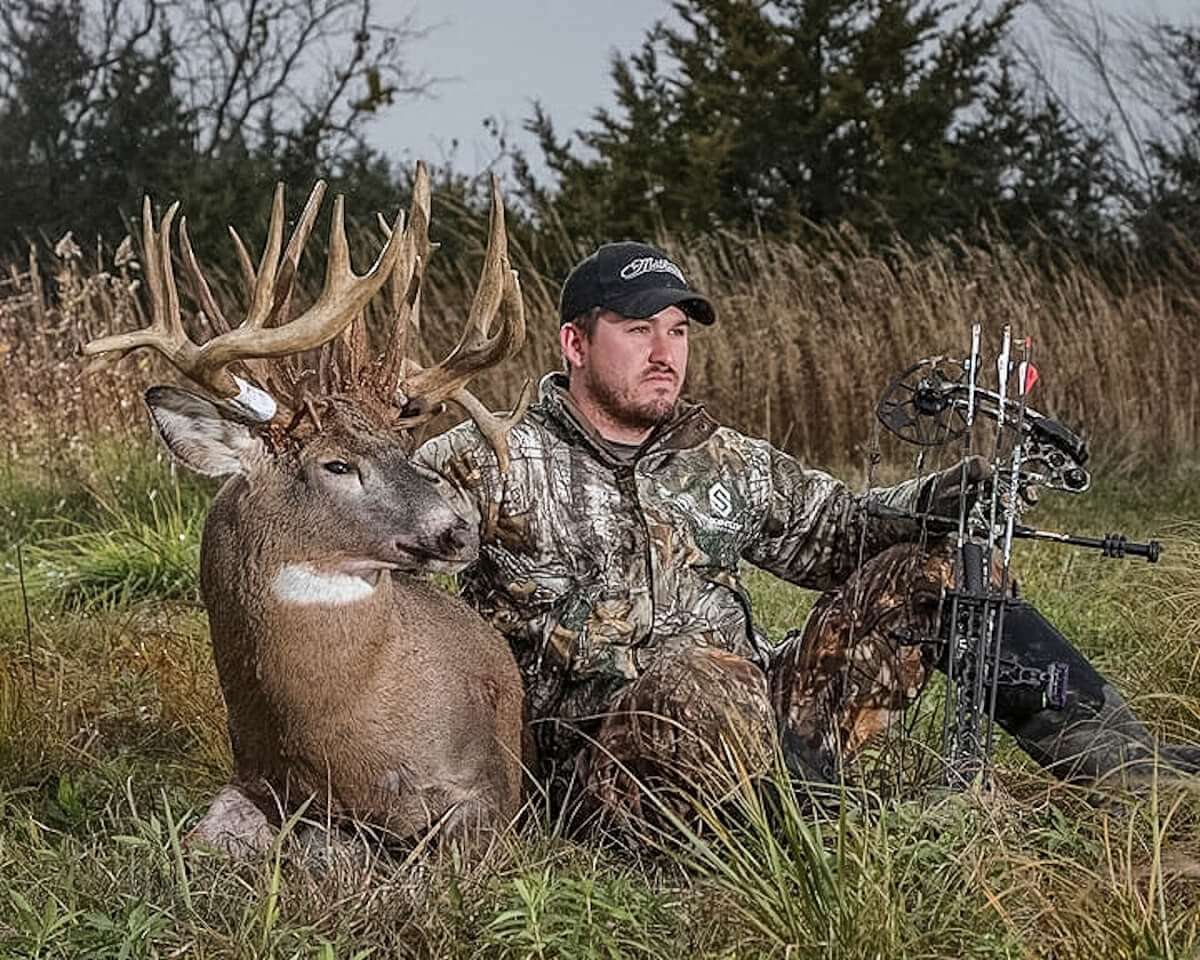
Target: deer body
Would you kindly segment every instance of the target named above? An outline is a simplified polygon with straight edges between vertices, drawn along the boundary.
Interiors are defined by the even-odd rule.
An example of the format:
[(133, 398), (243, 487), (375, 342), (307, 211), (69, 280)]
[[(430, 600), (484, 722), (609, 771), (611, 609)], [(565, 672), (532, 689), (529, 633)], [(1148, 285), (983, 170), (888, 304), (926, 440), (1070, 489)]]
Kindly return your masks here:
[[(203, 397), (169, 386), (147, 391), (149, 410), (165, 442), (186, 465), (209, 475), (233, 474), (218, 493), (207, 517), (201, 549), (201, 583), (236, 768), (230, 794), (252, 823), (251, 806), (276, 821), (305, 803), (310, 816), (349, 816), (405, 838), (437, 825), (451, 833), (504, 826), (519, 806), (523, 695), (520, 675), (505, 640), (463, 603), (413, 572), (455, 571), (475, 557), (479, 533), (454, 512), (438, 491), (440, 480), (408, 462), (406, 438), (387, 427), (386, 410), (364, 398), (326, 397), (320, 427), (305, 426), (279, 442), (247, 425)], [(220, 805), (198, 827), (198, 837), (230, 849), (242, 842)]]
[[(160, 437), (182, 463), (205, 475), (227, 478), (209, 510), (201, 550), (201, 583), (235, 764), (234, 775), (190, 837), (241, 854), (268, 844), (272, 825), (303, 806), (314, 819), (349, 817), (406, 838), (436, 827), (452, 835), (502, 828), (520, 805), (523, 693), (520, 675), (506, 641), (464, 603), (422, 578), (429, 572), (456, 572), (476, 557), (480, 533), (458, 515), (439, 492), (440, 478), (409, 462), (413, 429), (451, 398), (468, 410), (507, 463), (506, 433), (529, 397), (506, 420), (490, 413), (464, 390), (472, 375), (511, 354), (524, 338), (523, 312), (515, 275), (507, 266), (502, 206), (496, 183), (486, 264), (463, 338), (449, 358), (425, 370), (405, 358), (404, 349), (428, 255), (428, 175), (419, 167), (408, 229), (385, 228), (388, 240), (371, 270), (359, 278), (350, 266), (340, 197), (335, 205), (325, 290), (302, 316), (288, 320), (289, 293), (324, 187), (315, 188), (285, 251), (282, 242), (283, 198), (277, 190), (268, 242), (256, 271), (239, 239), (238, 250), (252, 292), (248, 316), (230, 330), (200, 272), (181, 221), (182, 256), (202, 308), (222, 332), (199, 347), (188, 338), (181, 320), (170, 246), (172, 206), (156, 232), (147, 199), (143, 213), (144, 257), (153, 323), (146, 330), (112, 335), (84, 346), (85, 354), (121, 354), (144, 346), (159, 350), (204, 393), (158, 385), (145, 396)], [(394, 331), (384, 354), (370, 358), (361, 310), (388, 283)], [(316, 371), (287, 358), (322, 347)], [(493, 337), (487, 328), (502, 305), (506, 319)], [(257, 384), (244, 381), (229, 365), (248, 371)]]
[(454, 822), (502, 825), (518, 806), (520, 787), (519, 752), (522, 716), (519, 675), (504, 640), (448, 593), (412, 574), (384, 572), (366, 597), (337, 605), (289, 602), (272, 596), (270, 568), (240, 569), (212, 559), (223, 552), (207, 548), (237, 531), (211, 519), (206, 530), (203, 581), (216, 665), (227, 708), (235, 763), (235, 781), (261, 808), (288, 810), (312, 796), (317, 809), (353, 816), (402, 836), (417, 834), (450, 812)]

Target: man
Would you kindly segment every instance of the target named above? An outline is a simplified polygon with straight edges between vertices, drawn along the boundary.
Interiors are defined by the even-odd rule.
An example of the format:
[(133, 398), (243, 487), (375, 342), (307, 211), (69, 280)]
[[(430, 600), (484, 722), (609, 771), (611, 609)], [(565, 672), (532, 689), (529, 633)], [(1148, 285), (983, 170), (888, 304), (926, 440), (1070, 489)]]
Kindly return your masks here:
[[(715, 309), (661, 250), (637, 242), (604, 245), (574, 268), (560, 300), (560, 345), (567, 372), (543, 378), (538, 402), (510, 433), (511, 466), (502, 476), (492, 449), (469, 422), (425, 443), (417, 458), (448, 481), (447, 495), (481, 530), (480, 558), (462, 577), (464, 596), (509, 639), (523, 673), (536, 756), (557, 802), (574, 790), (593, 808), (623, 816), (648, 813), (637, 784), (679, 781), (710, 763), (713, 753), (734, 743), (751, 769), (766, 763), (777, 736), (790, 770), (809, 780), (836, 780), (839, 758), (856, 751), (917, 697), (934, 662), (930, 648), (896, 642), (898, 626), (934, 635), (939, 592), (952, 578), (947, 550), (920, 551), (916, 523), (879, 516), (844, 484), (761, 441), (720, 426), (699, 406), (680, 398), (688, 366), (690, 325), (714, 323)], [(1144, 764), (1153, 757), (1153, 740), (1103, 678), (1031, 607), (1016, 604), (1005, 627), (1005, 651), (1032, 666), (1068, 662), (1071, 694), (1065, 711), (1043, 710), (1039, 693), (1001, 691), (997, 716), (1028, 752), (1060, 774), (1099, 777), (1131, 761)], [(825, 591), (800, 635), (771, 650), (754, 627), (748, 595), (738, 577), (744, 560), (796, 584)], [(956, 515), (960, 472), (958, 468), (873, 492), (874, 499), (901, 510)], [(986, 478), (984, 463), (972, 459), (967, 473), (972, 486)], [(1171, 759), (1187, 769), (1200, 769), (1197, 759), (1182, 748)]]

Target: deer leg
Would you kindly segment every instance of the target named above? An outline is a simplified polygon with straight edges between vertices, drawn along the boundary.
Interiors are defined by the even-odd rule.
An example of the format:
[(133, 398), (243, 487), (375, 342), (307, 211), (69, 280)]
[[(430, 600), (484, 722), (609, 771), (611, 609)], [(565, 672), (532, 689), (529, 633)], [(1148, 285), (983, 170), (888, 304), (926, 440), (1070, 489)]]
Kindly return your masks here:
[(233, 784), (228, 784), (217, 794), (205, 815), (184, 838), (184, 844), (189, 847), (201, 846), (218, 850), (236, 858), (247, 858), (261, 853), (271, 846), (275, 832), (267, 817), (242, 789)]

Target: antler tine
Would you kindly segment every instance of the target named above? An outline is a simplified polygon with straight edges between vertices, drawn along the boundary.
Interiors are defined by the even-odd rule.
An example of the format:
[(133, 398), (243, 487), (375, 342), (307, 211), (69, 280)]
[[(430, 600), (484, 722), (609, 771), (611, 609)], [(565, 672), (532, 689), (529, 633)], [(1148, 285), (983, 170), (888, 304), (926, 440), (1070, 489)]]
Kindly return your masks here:
[[(159, 234), (155, 229), (150, 198), (147, 194), (143, 199), (142, 219), (143, 233), (142, 241), (143, 255), (148, 294), (151, 302), (151, 329), (164, 325), (161, 315), (163, 303), (163, 279), (159, 255), (160, 251)], [(172, 204), (167, 213), (171, 214), (178, 204)], [(162, 225), (166, 225), (166, 215)]]
[(242, 326), (252, 329), (262, 328), (278, 317), (286, 314), (293, 290), (298, 264), (318, 214), (327, 186), (325, 181), (319, 179), (313, 186), (296, 227), (281, 258), (284, 213), (284, 183), (278, 183), (274, 194), (267, 242), (257, 270), (253, 269), (248, 251), (231, 226), (231, 233), (234, 237), (240, 263), (248, 286), (252, 291), (250, 307)]
[[(91, 341), (82, 347), (83, 355), (91, 357), (111, 352), (123, 354), (140, 347), (150, 347), (160, 351), (173, 365), (186, 372), (195, 362), (199, 349), (188, 337), (182, 325), (170, 251), (170, 226), (179, 207), (178, 202), (172, 204), (163, 217), (159, 230), (155, 231), (150, 200), (146, 195), (143, 205), (143, 256), (147, 288), (151, 304), (151, 325), (141, 330), (108, 336)], [(92, 370), (109, 365), (107, 358), (99, 362), (93, 361), (88, 367)]]
[(258, 329), (263, 327), (274, 306), (275, 280), (280, 263), (280, 253), (283, 247), (282, 237), (284, 213), (284, 184), (277, 183), (274, 195), (267, 239), (254, 279), (250, 305), (242, 326), (248, 329)]
[(193, 283), (196, 298), (201, 308), (218, 334), (227, 332), (231, 327), (216, 301), (194, 253), (187, 228), (187, 217), (180, 217), (179, 231), (181, 254), (185, 268)]
[(425, 162), (418, 162), (414, 185), (414, 192), (410, 222), (413, 247), (417, 260), (414, 266), (415, 274), (411, 298), (412, 305), (410, 319), (417, 331), (421, 329), (420, 305), (424, 272), (427, 268), (432, 254), (440, 246), (429, 241), (429, 231), (431, 220), (431, 182)]
[(362, 374), (368, 363), (368, 339), (365, 314), (360, 313), (342, 332), (332, 343), (337, 374), (335, 390), (342, 392), (360, 385)]
[(271, 312), (271, 318), (280, 315), (285, 316), (293, 291), (300, 258), (307, 243), (325, 195), (327, 185), (324, 180), (318, 180), (311, 190), (296, 227), (293, 232), (283, 256), (278, 279), (278, 289)]
[[(187, 217), (180, 217), (179, 233), (181, 253), (185, 268), (192, 281), (196, 299), (212, 325), (216, 336), (229, 332), (232, 328), (212, 293), (211, 289), (194, 253), (187, 228)], [(252, 377), (260, 384), (265, 385), (270, 375), (270, 368), (265, 364), (246, 357), (244, 362)]]
[[(299, 262), (320, 210), (327, 186), (325, 180), (317, 180), (311, 190), (296, 226), (292, 233), (280, 264), (270, 311), (263, 326), (277, 326), (280, 318), (286, 318), (289, 314)], [(279, 359), (275, 366), (278, 377), (285, 381), (288, 394), (295, 394), (305, 372), (300, 354)], [(271, 365), (266, 361), (246, 363), (257, 377), (256, 365), (268, 371)], [(252, 286), (255, 282), (252, 277), (248, 284)]]
[[(433, 247), (428, 238), (431, 209), (431, 192), (428, 171), (423, 163), (418, 163), (409, 215), (402, 249), (398, 256), (388, 284), (388, 310), (392, 329), (379, 374), (379, 394), (388, 399), (394, 398), (403, 374), (408, 348), (410, 328), (418, 319), (422, 277)], [(390, 229), (380, 216), (380, 225), (386, 235), (390, 235)]]
[[(502, 361), (516, 351), (523, 344), (525, 333), (524, 309), (516, 273), (509, 267), (504, 213), (498, 178), (493, 175), (491, 182), (491, 213), (488, 245), (480, 279), (463, 334), (458, 344), (445, 360), (433, 367), (415, 374), (406, 382), (406, 392), (411, 396), (419, 396), (431, 403), (437, 403), (449, 398), (479, 372)], [(502, 313), (504, 321), (494, 335), (489, 336), (489, 328), (498, 311)]]
[(501, 301), (506, 283), (503, 271), (508, 267), (507, 254), (507, 237), (504, 208), (498, 178), (493, 174), (491, 178), (489, 233), (484, 269), (470, 311), (463, 343), (467, 343), (470, 336), (472, 347), (482, 346)]
[(498, 467), (501, 475), (507, 475), (510, 463), (510, 454), (508, 442), (508, 434), (512, 427), (525, 416), (533, 396), (532, 381), (527, 379), (524, 384), (514, 409), (507, 415), (500, 415), (489, 410), (482, 402), (463, 387), (456, 391), (448, 398), (461, 407), (475, 422), (480, 432), (496, 452)]
[(227, 229), (233, 242), (245, 285), (248, 290), (253, 290), (256, 282), (256, 277), (249, 251), (235, 228), (230, 224)]

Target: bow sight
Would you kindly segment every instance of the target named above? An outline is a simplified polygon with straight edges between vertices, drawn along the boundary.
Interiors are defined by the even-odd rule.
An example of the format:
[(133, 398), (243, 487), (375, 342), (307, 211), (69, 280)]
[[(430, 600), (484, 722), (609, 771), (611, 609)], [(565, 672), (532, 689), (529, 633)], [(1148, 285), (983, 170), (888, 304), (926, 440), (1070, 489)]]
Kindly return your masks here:
[[(986, 780), (992, 747), (998, 687), (1040, 687), (1044, 708), (1061, 709), (1066, 705), (1067, 664), (1054, 663), (1044, 670), (1032, 670), (1003, 655), (1000, 650), (1007, 607), (1012, 601), (1009, 570), (1013, 538), (1045, 540), (1100, 550), (1105, 557), (1141, 556), (1156, 563), (1162, 550), (1158, 542), (1137, 543), (1115, 533), (1100, 538), (1075, 536), (1021, 525), (1016, 519), (1038, 502), (1039, 488), (1079, 495), (1090, 487), (1087, 443), (1064, 425), (1026, 405), (1026, 396), (1039, 376), (1030, 361), (1031, 341), (1023, 340), (1021, 362), (1013, 363), (1011, 329), (1006, 325), (996, 366), (996, 390), (985, 389), (979, 382), (981, 326), (972, 327), (971, 353), (962, 360), (939, 356), (919, 361), (889, 383), (875, 409), (880, 423), (894, 435), (923, 449), (960, 443), (963, 457), (957, 519), (870, 506), (871, 513), (916, 519), (929, 534), (956, 534), (954, 587), (944, 592), (937, 637), (904, 636), (900, 642), (929, 644), (934, 648), (948, 679), (942, 750), (950, 785)], [(967, 485), (967, 457), (975, 451), (980, 417), (991, 422), (991, 477), (973, 496)], [(1015, 398), (1010, 387), (1015, 374)]]

